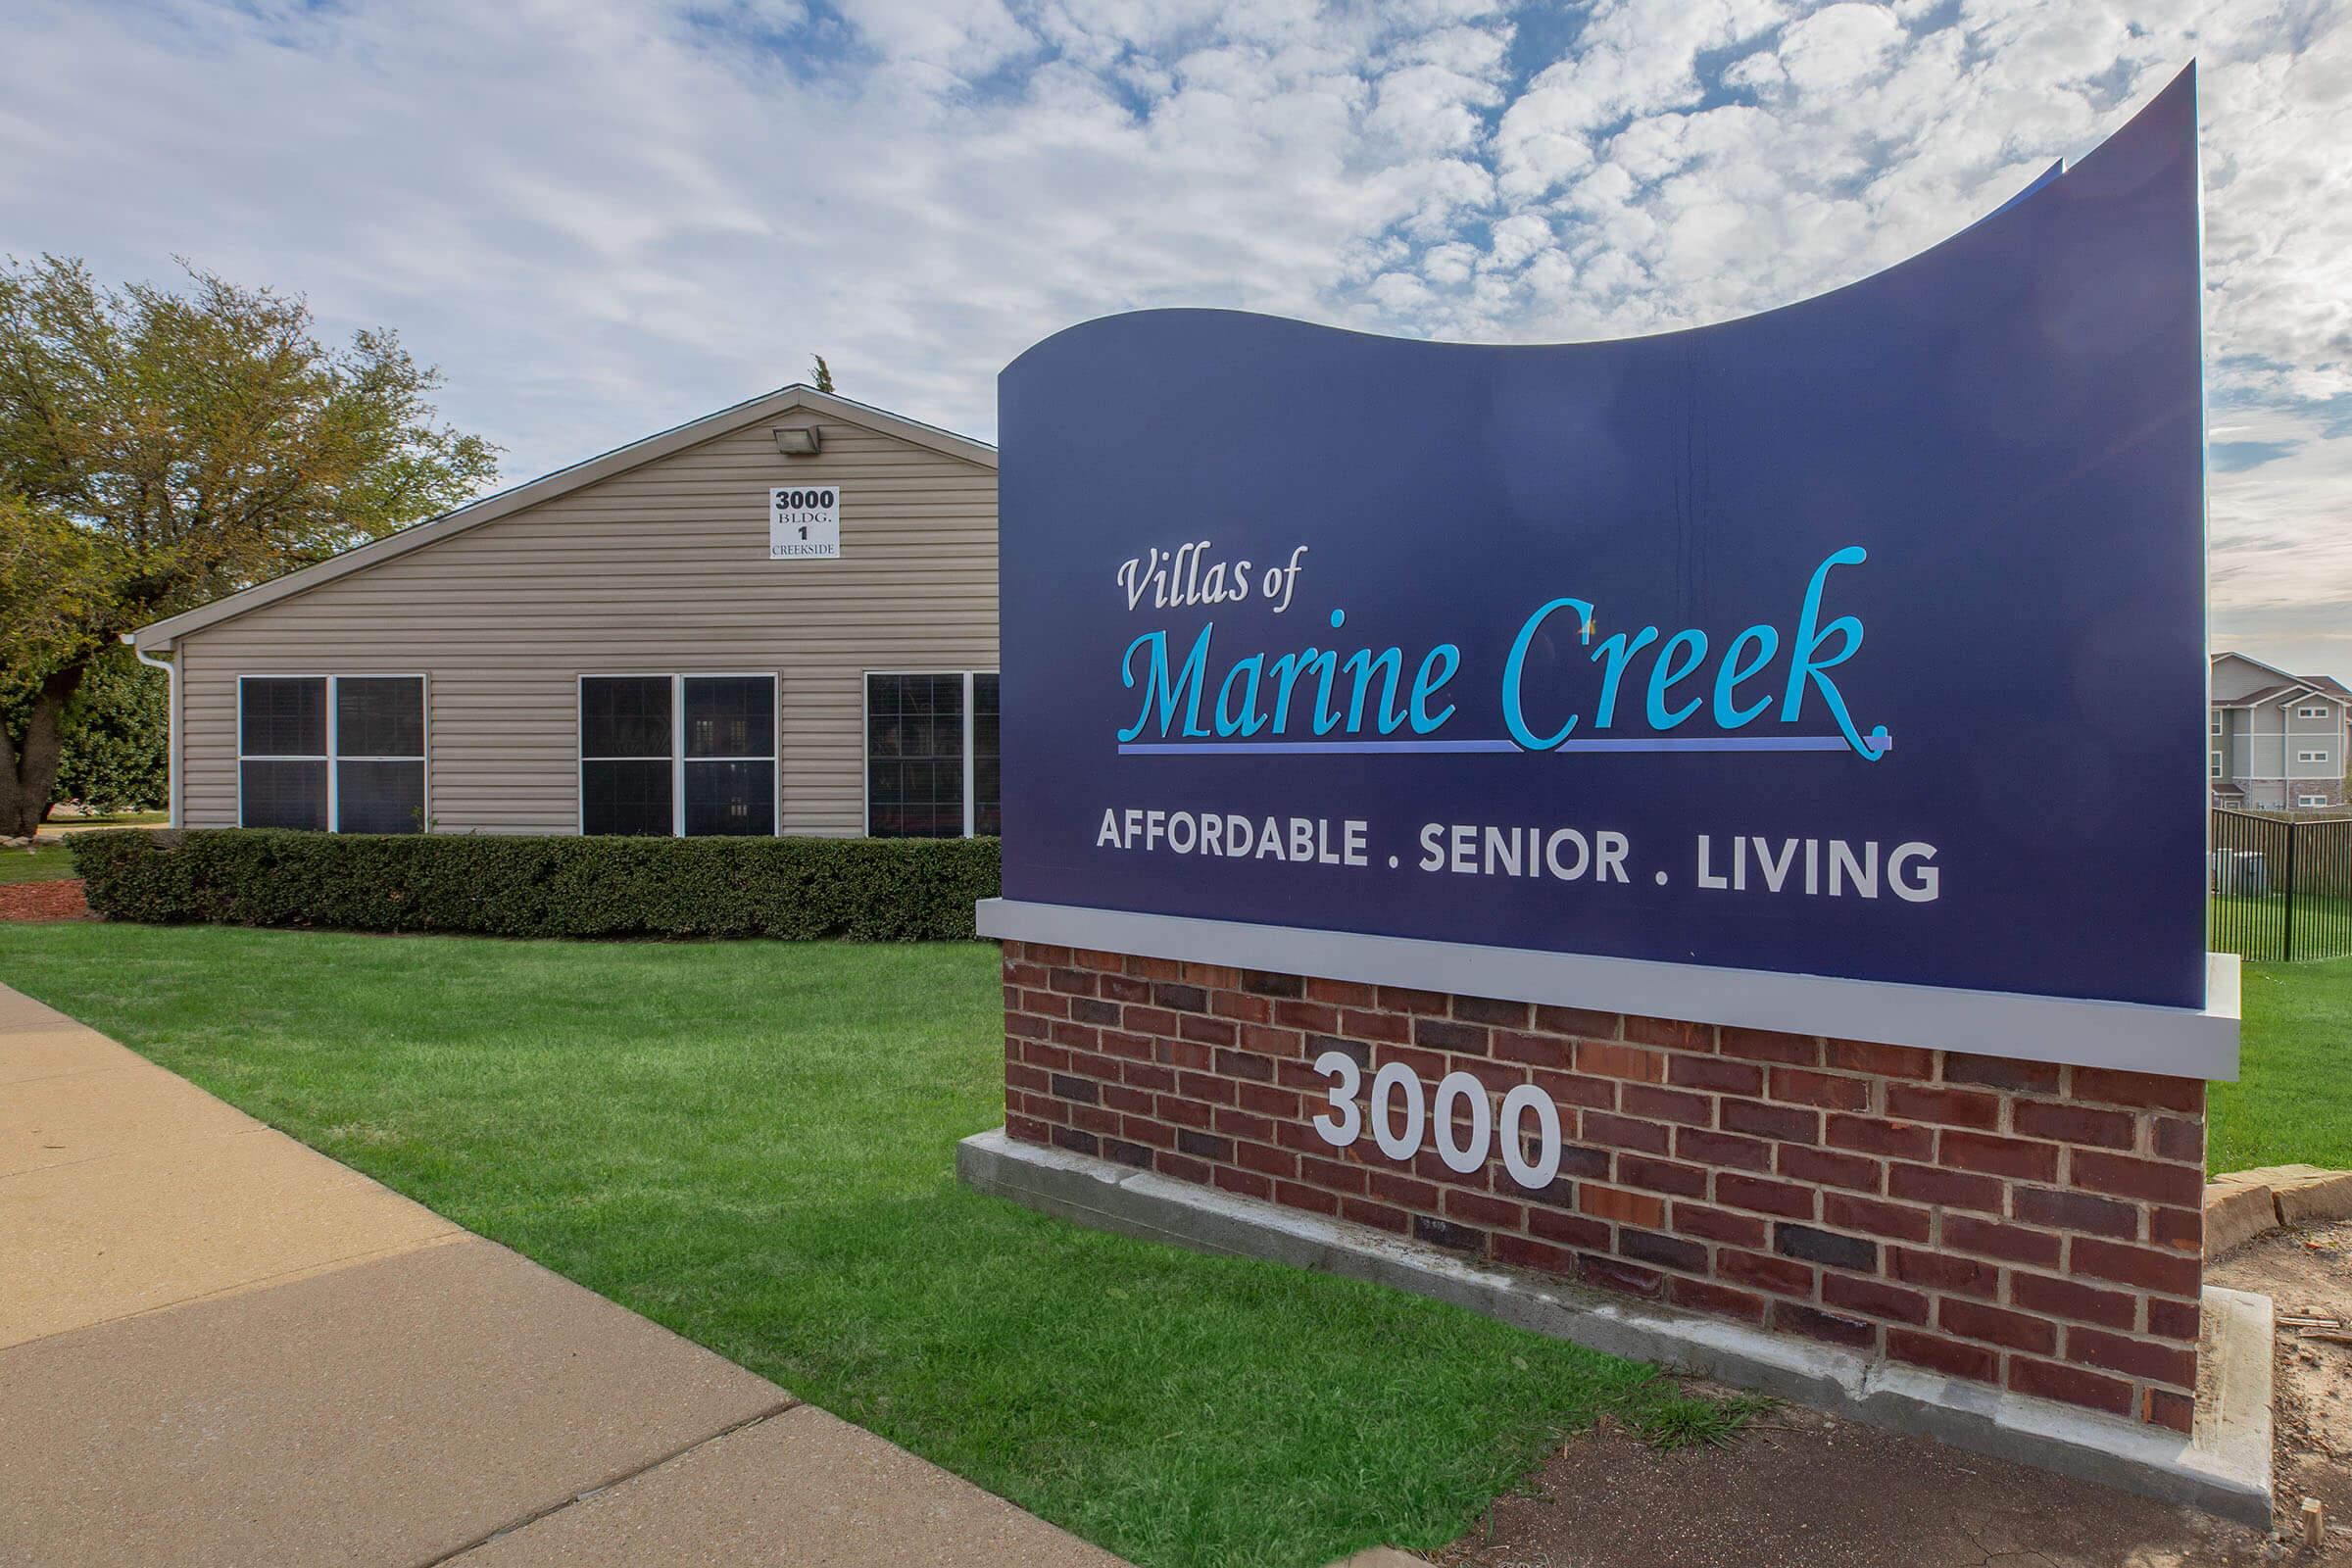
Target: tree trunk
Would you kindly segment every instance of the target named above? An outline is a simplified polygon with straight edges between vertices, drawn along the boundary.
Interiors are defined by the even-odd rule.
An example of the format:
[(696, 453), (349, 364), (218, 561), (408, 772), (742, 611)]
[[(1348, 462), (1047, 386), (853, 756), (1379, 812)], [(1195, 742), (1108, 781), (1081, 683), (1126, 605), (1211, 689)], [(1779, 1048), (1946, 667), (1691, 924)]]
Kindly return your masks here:
[(35, 695), (22, 738), (9, 734), (0, 726), (0, 837), (30, 838), (46, 816), (62, 759), (63, 719), (66, 707), (80, 685), (85, 666), (77, 665), (50, 674)]

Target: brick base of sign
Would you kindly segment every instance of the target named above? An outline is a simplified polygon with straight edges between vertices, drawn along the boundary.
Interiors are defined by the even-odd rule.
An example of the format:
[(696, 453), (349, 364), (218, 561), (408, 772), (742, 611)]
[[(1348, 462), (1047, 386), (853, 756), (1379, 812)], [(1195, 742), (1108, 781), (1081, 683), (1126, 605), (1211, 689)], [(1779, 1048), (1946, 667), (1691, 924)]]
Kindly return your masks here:
[[(1315, 1213), (1337, 1216), (1471, 1255), (1850, 1348), (1867, 1355), (2186, 1432), (2193, 1418), (2201, 1279), (2205, 1086), (2194, 1080), (1715, 1026), (1010, 942), (1004, 945), (1007, 1044), (1006, 1135)], [(1465, 1174), (1446, 1164), (1432, 1131), (1406, 1160), (1386, 1155), (1368, 1130), (1337, 1148), (1315, 1121), (1371, 1127), (1374, 1075), (1394, 1062), (1419, 1085), (1389, 1096), (1400, 1103), (1466, 1073), (1487, 1091), (1484, 1119), (1456, 1095), (1447, 1142), (1459, 1151), (1513, 1088), (1531, 1084), (1558, 1107), (1558, 1173), (1539, 1191), (1520, 1185), (1498, 1153)], [(1354, 1063), (1353, 1118), (1333, 1107), (1333, 1052)], [(1505, 1120), (1532, 1162), (1535, 1116)]]

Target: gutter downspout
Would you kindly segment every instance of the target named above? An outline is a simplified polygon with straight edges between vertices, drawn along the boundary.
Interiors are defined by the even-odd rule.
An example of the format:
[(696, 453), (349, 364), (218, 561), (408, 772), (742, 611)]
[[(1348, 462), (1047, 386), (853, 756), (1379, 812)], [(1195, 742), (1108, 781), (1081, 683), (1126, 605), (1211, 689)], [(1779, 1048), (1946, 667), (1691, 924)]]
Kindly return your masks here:
[(161, 659), (150, 655), (136, 645), (135, 634), (123, 633), (119, 640), (132, 649), (135, 658), (143, 664), (166, 671), (168, 679), (168, 751), (167, 758), (169, 827), (182, 827), (181, 711), (175, 661)]

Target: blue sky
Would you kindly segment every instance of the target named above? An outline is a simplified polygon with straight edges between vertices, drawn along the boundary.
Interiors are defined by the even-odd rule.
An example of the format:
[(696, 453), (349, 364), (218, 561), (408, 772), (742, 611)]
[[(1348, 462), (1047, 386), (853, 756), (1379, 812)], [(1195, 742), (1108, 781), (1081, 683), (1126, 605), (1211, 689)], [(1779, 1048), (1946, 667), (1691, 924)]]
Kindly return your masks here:
[(1329, 7), (1293, 0), (743, 0), (338, 3), (7, 0), (8, 91), (0, 96), (0, 251), (76, 253), (108, 276), (170, 279), (174, 257), (307, 294), (331, 331), (385, 323), (446, 373), (445, 412), (501, 444), (516, 480), (794, 378), (823, 351), (846, 393), (988, 437), (995, 370), (1033, 340), (1115, 309), (1177, 304), (1241, 306), (1400, 334), (1528, 343), (1615, 336), (1725, 319), (1848, 283), (1966, 226), (2059, 158), (2082, 154), (2193, 56), (2203, 72), (2216, 641), (2295, 668), (2352, 674), (2352, 6), (2297, 0), (2123, 5), (1984, 0), (1819, 5), (1769, 0), (1611, 0), (1578, 8), (1428, 0)]

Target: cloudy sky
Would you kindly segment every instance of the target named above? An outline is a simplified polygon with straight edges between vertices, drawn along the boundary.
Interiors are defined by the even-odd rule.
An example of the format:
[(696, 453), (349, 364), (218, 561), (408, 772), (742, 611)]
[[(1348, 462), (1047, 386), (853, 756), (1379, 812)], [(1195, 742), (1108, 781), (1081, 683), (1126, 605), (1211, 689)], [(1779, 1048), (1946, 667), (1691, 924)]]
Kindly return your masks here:
[(516, 480), (792, 379), (823, 351), (843, 392), (987, 438), (996, 369), (1032, 341), (1075, 320), (1130, 307), (1224, 304), (1411, 335), (1519, 342), (1606, 337), (1716, 320), (1805, 297), (1893, 263), (1986, 213), (2054, 158), (2081, 156), (2193, 56), (2204, 73), (2217, 645), (2352, 677), (2352, 1), (1898, 0), (1891, 5), (1766, 0), (1607, 0), (1576, 7), (1431, 0), (1319, 6), (1302, 0), (321, 0), (0, 1), (0, 252), (80, 254), (104, 276), (169, 280), (177, 255), (233, 277), (305, 292), (332, 331), (386, 323), (446, 373), (445, 412), (501, 444)]

